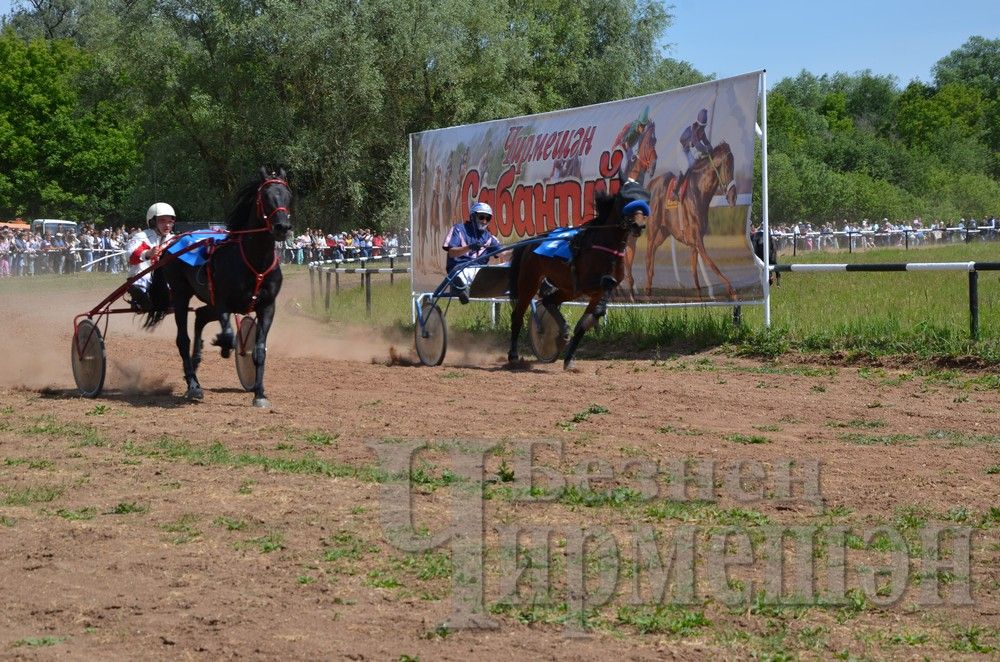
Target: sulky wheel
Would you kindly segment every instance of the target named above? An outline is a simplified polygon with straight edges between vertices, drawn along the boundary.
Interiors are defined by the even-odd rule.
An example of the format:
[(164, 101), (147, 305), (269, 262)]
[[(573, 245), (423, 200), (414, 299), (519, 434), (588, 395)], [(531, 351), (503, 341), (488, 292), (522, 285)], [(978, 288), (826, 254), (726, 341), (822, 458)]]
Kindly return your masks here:
[(415, 346), (420, 361), (427, 366), (436, 366), (442, 364), (447, 348), (447, 328), (442, 311), (437, 305), (425, 302), (421, 309), (422, 326), (418, 320), (415, 329)]
[(96, 324), (88, 319), (84, 319), (77, 326), (72, 339), (71, 360), (74, 377), (81, 396), (89, 398), (95, 398), (102, 392), (106, 374), (106, 357), (105, 348), (102, 336)]
[(539, 361), (546, 363), (554, 362), (558, 357), (563, 347), (559, 325), (555, 318), (543, 306), (536, 306), (529, 318), (529, 339), (532, 350)]
[(237, 374), (242, 387), (247, 391), (251, 391), (255, 388), (256, 376), (256, 367), (253, 361), (253, 352), (256, 341), (257, 325), (255, 319), (250, 316), (245, 316), (240, 319), (237, 329), (235, 360)]

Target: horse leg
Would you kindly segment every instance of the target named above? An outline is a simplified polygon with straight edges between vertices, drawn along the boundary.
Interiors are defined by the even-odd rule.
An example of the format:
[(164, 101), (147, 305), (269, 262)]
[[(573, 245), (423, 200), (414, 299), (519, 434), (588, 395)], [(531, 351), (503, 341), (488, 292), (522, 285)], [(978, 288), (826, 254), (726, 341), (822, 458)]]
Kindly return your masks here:
[(600, 284), (600, 288), (603, 293), (597, 301), (596, 305), (592, 306), (592, 312), (594, 317), (598, 319), (606, 315), (607, 305), (612, 294), (618, 283), (613, 276), (605, 274), (601, 277)]
[(726, 285), (729, 295), (732, 300), (736, 300), (737, 296), (736, 292), (728, 278), (722, 272), (711, 257), (709, 256), (702, 240), (699, 237), (695, 255), (700, 254), (702, 258), (712, 271), (719, 276)]
[(570, 333), (568, 325), (561, 311), (561, 304), (566, 300), (566, 296), (559, 296), (560, 290), (555, 290), (542, 298), (541, 303), (548, 312), (559, 324), (560, 332), (559, 344), (561, 349), (565, 347), (570, 338)]
[(195, 312), (194, 339), (194, 344), (191, 357), (192, 363), (192, 370), (196, 373), (200, 365), (202, 359), (203, 343), (202, 336), (204, 328), (208, 323), (214, 319), (213, 310), (208, 306), (201, 306)]
[(694, 285), (698, 293), (699, 298), (701, 298), (701, 289), (698, 272), (698, 259), (699, 253), (697, 248), (692, 247), (691, 260), (691, 265)]
[(256, 376), (254, 390), (253, 406), (260, 408), (269, 408), (270, 404), (265, 395), (263, 384), (266, 354), (266, 340), (274, 316), (275, 306), (272, 304), (257, 311), (257, 332), (255, 344), (252, 356), (253, 362), (256, 368)]
[(626, 241), (624, 264), (624, 280), (627, 285), (627, 290), (630, 302), (635, 304), (635, 293), (634, 278), (632, 269), (637, 247), (637, 236), (631, 234)]
[(190, 400), (201, 400), (205, 396), (196, 376), (196, 370), (190, 353), (191, 343), (187, 328), (188, 303), (189, 299), (178, 299), (174, 299), (174, 313), (177, 330), (176, 345), (183, 362), (184, 376), (187, 388), (185, 397)]
[(650, 223), (647, 227), (646, 279), (646, 294), (652, 296), (653, 283), (655, 268), (655, 255), (658, 248), (665, 240), (668, 236), (666, 232), (662, 231), (659, 223)]
[(573, 336), (569, 343), (564, 360), (564, 370), (571, 370), (573, 367), (573, 358), (576, 350), (585, 332), (597, 324), (597, 318), (595, 315), (595, 309), (601, 297), (601, 292), (595, 292), (591, 297), (588, 305), (583, 315), (577, 323), (575, 327)]
[(219, 347), (222, 358), (227, 359), (235, 347), (235, 337), (230, 324), (230, 313), (226, 312), (218, 312), (218, 318), (221, 328), (220, 333), (216, 335), (212, 342), (213, 345)]
[(532, 294), (524, 294), (522, 289), (522, 293), (514, 302), (511, 320), (511, 336), (510, 347), (508, 353), (508, 362), (512, 363), (519, 360), (518, 345), (519, 336), (524, 322), (524, 315), (529, 305), (532, 298)]

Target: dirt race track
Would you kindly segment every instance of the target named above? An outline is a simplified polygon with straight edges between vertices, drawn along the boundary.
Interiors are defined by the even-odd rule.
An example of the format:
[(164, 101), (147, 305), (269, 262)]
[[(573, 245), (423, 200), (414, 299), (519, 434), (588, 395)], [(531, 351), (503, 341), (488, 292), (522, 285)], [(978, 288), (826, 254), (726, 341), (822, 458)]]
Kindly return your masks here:
[[(651, 360), (582, 360), (578, 373), (564, 373), (558, 363), (505, 371), (500, 348), (476, 348), (437, 369), (387, 364), (391, 345), (412, 354), (411, 340), (358, 331), (335, 336), (315, 321), (281, 310), (269, 347), (266, 382), (273, 409), (256, 411), (238, 385), (232, 363), (209, 352), (202, 368), (203, 403), (185, 403), (170, 322), (148, 335), (127, 315), (111, 322), (108, 391), (95, 401), (76, 397), (69, 359), (72, 314), (101, 298), (103, 287), (0, 298), (6, 344), (0, 365), (0, 657), (465, 659), (479, 657), (603, 659), (990, 658), (1000, 650), (1000, 391), (996, 375), (901, 365), (889, 368), (786, 361), (774, 364), (733, 358), (721, 351)], [(499, 446), (486, 456), (484, 606), (498, 628), (478, 631), (448, 629), (458, 577), (449, 547), (409, 554), (394, 547), (383, 523), (386, 476), (368, 442), (406, 448), (408, 439), (432, 442), (416, 456), (411, 476), (416, 529), (431, 538), (446, 527), (454, 494), (469, 487), (449, 469), (451, 440), (483, 440)], [(846, 584), (838, 602), (778, 603), (759, 593), (769, 580), (764, 525), (807, 526), (825, 540), (838, 525), (861, 536), (866, 528), (885, 524), (886, 537), (846, 537)], [(699, 541), (728, 525), (754, 543), (750, 561), (732, 564), (720, 583), (707, 546), (697, 547), (697, 596), (685, 604), (650, 597), (648, 564), (636, 563), (636, 530), (654, 530), (667, 538), (692, 525)], [(613, 594), (587, 611), (587, 634), (567, 629), (576, 599), (567, 587), (571, 533), (601, 526), (617, 541)], [(548, 599), (537, 574), (525, 571), (515, 600), (500, 601), (514, 573), (499, 544), (506, 532), (519, 527), (551, 527), (550, 553), (518, 554), (516, 564), (548, 565)], [(971, 548), (953, 569), (922, 572), (923, 532), (936, 521), (968, 534)], [(616, 476), (568, 490), (524, 489), (527, 442), (543, 441), (537, 462), (569, 485), (580, 463)], [(699, 473), (710, 459), (716, 472), (710, 499), (670, 500), (671, 465)], [(783, 458), (794, 458), (796, 470), (819, 461), (818, 503), (800, 492), (785, 500), (775, 478)], [(861, 580), (868, 568), (886, 566), (893, 557), (907, 564), (905, 574), (866, 593)], [(741, 502), (727, 478), (733, 469), (762, 489), (759, 499)], [(808, 547), (820, 594), (834, 547)], [(588, 595), (609, 571), (588, 552), (585, 573)], [(727, 607), (719, 591), (752, 586), (758, 597)], [(919, 589), (936, 578), (945, 605), (924, 605)], [(618, 470), (631, 460), (634, 468), (659, 464), (660, 473), (646, 481)], [(639, 600), (629, 599), (636, 576), (643, 576)], [(972, 604), (953, 605), (966, 584)]]

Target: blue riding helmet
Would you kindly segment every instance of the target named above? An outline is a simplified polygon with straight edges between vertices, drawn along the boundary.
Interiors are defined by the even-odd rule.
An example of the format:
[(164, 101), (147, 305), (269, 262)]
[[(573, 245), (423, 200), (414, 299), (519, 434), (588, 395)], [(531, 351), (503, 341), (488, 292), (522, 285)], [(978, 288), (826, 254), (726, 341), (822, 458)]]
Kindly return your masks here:
[(651, 216), (651, 209), (647, 202), (643, 200), (633, 200), (625, 205), (622, 210), (623, 216), (630, 216), (638, 211), (642, 211), (644, 215), (648, 217)]
[(482, 202), (477, 202), (471, 207), (469, 212), (470, 220), (474, 218), (478, 214), (485, 214), (491, 217), (493, 216), (493, 211), (489, 204)]

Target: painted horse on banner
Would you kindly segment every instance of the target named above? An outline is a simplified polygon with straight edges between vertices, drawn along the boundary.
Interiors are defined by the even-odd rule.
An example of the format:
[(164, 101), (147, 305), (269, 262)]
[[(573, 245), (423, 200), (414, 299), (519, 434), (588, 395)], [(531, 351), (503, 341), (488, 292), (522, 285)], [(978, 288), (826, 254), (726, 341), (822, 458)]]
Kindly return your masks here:
[[(713, 148), (711, 154), (698, 160), (688, 171), (680, 191), (673, 192), (679, 181), (672, 172), (653, 179), (649, 186), (652, 212), (647, 228), (646, 269), (646, 295), (652, 294), (656, 250), (669, 236), (691, 249), (691, 270), (694, 286), (701, 294), (701, 285), (698, 272), (699, 260), (716, 274), (726, 286), (730, 298), (736, 299), (736, 291), (708, 253), (703, 240), (708, 231), (709, 206), (716, 193), (723, 193), (729, 206), (735, 206), (737, 195), (734, 177), (734, 157), (728, 144), (724, 141)], [(632, 240), (626, 252), (626, 280), (629, 294), (634, 298), (634, 285), (631, 269), (636, 244)]]

